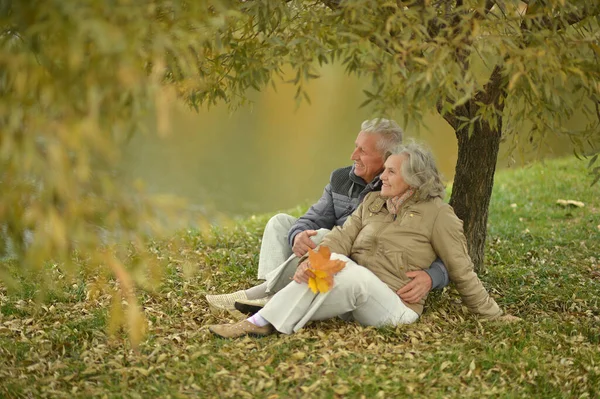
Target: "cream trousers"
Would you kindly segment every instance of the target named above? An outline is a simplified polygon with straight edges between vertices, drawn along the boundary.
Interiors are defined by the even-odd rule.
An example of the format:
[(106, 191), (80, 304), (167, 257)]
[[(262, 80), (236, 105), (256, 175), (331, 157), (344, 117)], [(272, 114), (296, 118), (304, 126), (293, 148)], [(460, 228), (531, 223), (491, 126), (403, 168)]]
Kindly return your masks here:
[[(287, 237), (290, 229), (297, 219), (287, 214), (275, 214), (268, 222), (264, 229), (259, 257), (258, 272), (258, 279), (264, 279), (269, 280), (269, 274), (282, 267), (293, 266), (288, 269), (292, 270), (292, 277), (299, 260), (293, 253), (289, 245)], [(317, 235), (312, 237), (313, 242), (318, 245), (326, 233), (331, 230), (325, 229), (319, 229)]]
[[(307, 284), (300, 284), (292, 281), (279, 291), (274, 296), (259, 313), (262, 317), (268, 321), (279, 331), (286, 334), (290, 334), (299, 330), (310, 320), (323, 320), (339, 316), (346, 320), (354, 320), (363, 325), (374, 326), (408, 324), (417, 320), (419, 315), (403, 303), (398, 295), (369, 270), (357, 264), (345, 256), (333, 253), (331, 259), (339, 259), (347, 262), (344, 269), (335, 275), (332, 289), (326, 293), (313, 293)], [(273, 285), (273, 281), (267, 280)]]
[(287, 214), (277, 214), (269, 220), (264, 229), (259, 257), (258, 274), (258, 279), (266, 279), (267, 274), (276, 269), (290, 258), (293, 254), (287, 239), (288, 232), (297, 219)]

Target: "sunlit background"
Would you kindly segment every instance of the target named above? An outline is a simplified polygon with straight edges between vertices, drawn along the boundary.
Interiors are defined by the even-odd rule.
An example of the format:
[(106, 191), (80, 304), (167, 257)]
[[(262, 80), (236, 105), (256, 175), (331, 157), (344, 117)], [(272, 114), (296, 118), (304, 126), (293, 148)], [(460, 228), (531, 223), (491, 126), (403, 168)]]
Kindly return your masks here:
[[(149, 118), (147, 133), (135, 136), (127, 145), (122, 167), (131, 180), (142, 179), (149, 193), (174, 195), (185, 198), (191, 209), (206, 209), (232, 217), (286, 210), (302, 204), (308, 204), (317, 200), (328, 181), (330, 172), (336, 168), (349, 165), (351, 152), (362, 121), (376, 117), (368, 108), (358, 108), (365, 99), (362, 90), (367, 87), (367, 82), (345, 75), (340, 67), (330, 66), (321, 70), (321, 78), (313, 81), (308, 88), (311, 104), (302, 102), (298, 107), (294, 98), (295, 90), (292, 84), (278, 83), (275, 91), (271, 88), (251, 95), (252, 104), (231, 112), (223, 105), (198, 112), (181, 103), (173, 102), (169, 135), (163, 139), (155, 133), (155, 118)], [(428, 145), (435, 154), (440, 169), (449, 183), (453, 179), (456, 160), (457, 145), (453, 131), (440, 116), (432, 112), (426, 121), (427, 128), (418, 131), (408, 127), (406, 135)], [(555, 156), (572, 153), (572, 147), (568, 141), (553, 137), (543, 152), (544, 156)], [(519, 166), (524, 162), (517, 153), (507, 157), (505, 145), (499, 158), (498, 168)], [(392, 117), (400, 122), (400, 113)], [(532, 153), (525, 160), (534, 158)]]

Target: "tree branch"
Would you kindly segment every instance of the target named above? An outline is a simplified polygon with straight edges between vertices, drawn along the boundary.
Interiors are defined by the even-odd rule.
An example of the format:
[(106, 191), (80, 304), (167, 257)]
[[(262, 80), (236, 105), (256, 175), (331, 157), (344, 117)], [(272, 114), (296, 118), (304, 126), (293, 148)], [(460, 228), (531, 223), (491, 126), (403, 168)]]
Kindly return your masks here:
[[(595, 2), (594, 6), (588, 7), (587, 3), (583, 10), (581, 14), (575, 13), (573, 12), (566, 15), (566, 23), (570, 26), (582, 21), (587, 18), (592, 16), (596, 16), (600, 14), (600, 2)], [(551, 22), (550, 18), (546, 17), (546, 23), (551, 26)]]
[[(565, 29), (570, 26), (578, 23), (589, 17), (597, 16), (600, 15), (600, 2), (593, 2), (596, 3), (591, 5), (587, 3), (581, 8), (581, 12), (571, 12), (559, 18), (554, 17), (556, 16), (544, 16), (538, 19), (537, 27), (541, 29), (549, 29), (556, 28), (557, 31)], [(527, 28), (524, 20), (521, 27), (524, 32)], [(528, 12), (529, 10), (529, 4), (528, 6)]]
[(341, 8), (340, 5), (341, 0), (321, 0), (324, 5), (334, 11), (339, 9)]
[(506, 88), (508, 84), (507, 80), (503, 80), (502, 73), (502, 64), (497, 64), (494, 69), (488, 81), (485, 85), (483, 89), (479, 94), (477, 100), (482, 102), (486, 104), (499, 104), (499, 98), (506, 95)]
[(476, 15), (478, 17), (476, 18), (482, 19), (486, 17), (489, 13), (496, 3), (496, 1), (494, 0), (486, 0), (485, 3), (484, 8), (484, 12), (480, 12), (478, 11)]
[(455, 131), (457, 130), (458, 124), (458, 119), (455, 113), (446, 113), (442, 114), (441, 109), (441, 103), (438, 103), (438, 111), (442, 116)]

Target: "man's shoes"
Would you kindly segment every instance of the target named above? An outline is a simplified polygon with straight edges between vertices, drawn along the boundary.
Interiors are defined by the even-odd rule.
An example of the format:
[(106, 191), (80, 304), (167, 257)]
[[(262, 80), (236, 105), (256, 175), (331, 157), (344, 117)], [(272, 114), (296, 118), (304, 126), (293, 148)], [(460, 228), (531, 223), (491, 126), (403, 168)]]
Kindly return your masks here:
[(242, 313), (251, 316), (261, 310), (272, 297), (271, 295), (267, 297), (253, 300), (248, 299), (246, 300), (236, 300), (234, 304), (235, 309), (236, 309)]
[(273, 326), (269, 324), (262, 327), (257, 326), (247, 320), (244, 320), (234, 324), (230, 324), (212, 325), (208, 327), (211, 332), (216, 335), (223, 338), (236, 338), (248, 335), (248, 336), (263, 337), (272, 334), (274, 330)]
[(215, 295), (206, 295), (206, 299), (210, 307), (219, 310), (224, 310), (229, 311), (235, 309), (234, 305), (236, 301), (241, 300), (248, 300), (245, 291), (237, 291), (233, 293), (229, 294)]

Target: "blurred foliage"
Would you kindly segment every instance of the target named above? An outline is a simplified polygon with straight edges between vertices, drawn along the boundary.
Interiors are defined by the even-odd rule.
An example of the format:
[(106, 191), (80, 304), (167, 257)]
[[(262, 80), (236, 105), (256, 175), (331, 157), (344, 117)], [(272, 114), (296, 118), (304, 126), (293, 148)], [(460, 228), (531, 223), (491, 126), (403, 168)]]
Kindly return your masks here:
[[(495, 126), (503, 120), (505, 138), (527, 136), (540, 143), (546, 134), (567, 134), (582, 152), (598, 153), (600, 86), (599, 2), (590, 0), (501, 1), (396, 1), (354, 0), (292, 1), (256, 0), (247, 1), (109, 0), (0, 0), (0, 188), (3, 194), (0, 203), (0, 246), (15, 255), (23, 272), (32, 274), (45, 288), (58, 283), (51, 271), (56, 267), (68, 275), (95, 276), (100, 291), (111, 276), (117, 276), (122, 289), (113, 303), (117, 315), (125, 306), (131, 321), (142, 317), (133, 297), (135, 283), (150, 290), (163, 270), (148, 250), (146, 237), (154, 235), (157, 224), (153, 206), (138, 188), (124, 189), (115, 167), (123, 142), (140, 130), (143, 117), (155, 114), (159, 135), (169, 134), (168, 104), (180, 96), (196, 107), (223, 101), (234, 107), (244, 101), (249, 90), (260, 90), (284, 74), (283, 67), (292, 66), (298, 101), (310, 100), (304, 89), (306, 81), (318, 77), (318, 64), (341, 61), (348, 73), (367, 76), (372, 80), (372, 89), (365, 91), (365, 103), (384, 116), (390, 109), (402, 109), (405, 123), (419, 123), (427, 112), (436, 107), (444, 115), (459, 115), (459, 127), (474, 128), (483, 122)], [(565, 121), (577, 115), (586, 121), (578, 132), (564, 130)], [(500, 82), (501, 94), (490, 101), (487, 85), (493, 78)], [(16, 282), (5, 269), (0, 269), (0, 278), (10, 287)], [(473, 109), (468, 119), (456, 111), (467, 105)], [(141, 327), (133, 335), (140, 337)]]
[[(97, 279), (91, 292), (108, 290), (107, 281), (116, 275), (121, 289), (114, 292), (114, 315), (126, 314), (132, 336), (139, 341), (145, 322), (134, 297), (134, 284), (151, 290), (162, 273), (162, 268), (148, 251), (146, 237), (155, 235), (158, 225), (154, 201), (142, 195), (141, 187), (125, 188), (116, 169), (121, 147), (132, 134), (142, 129), (141, 121), (151, 112), (155, 112), (160, 134), (167, 134), (169, 125), (168, 102), (175, 99), (175, 92), (164, 89), (163, 76), (168, 57), (186, 51), (201, 38), (191, 24), (206, 25), (206, 36), (211, 34), (209, 3), (187, 4), (180, 2), (91, 1), (0, 1), (0, 118), (2, 129), (0, 140), (0, 188), (3, 194), (0, 203), (0, 249), (17, 259), (20, 271), (39, 283), (40, 293), (62, 282), (69, 285), (69, 279), (56, 279), (52, 271), (55, 266), (73, 279), (81, 274)], [(0, 270), (0, 277), (7, 286), (16, 288), (16, 281), (3, 266)], [(168, 20), (172, 12), (182, 13), (176, 24)], [(114, 318), (126, 327), (125, 318)]]

